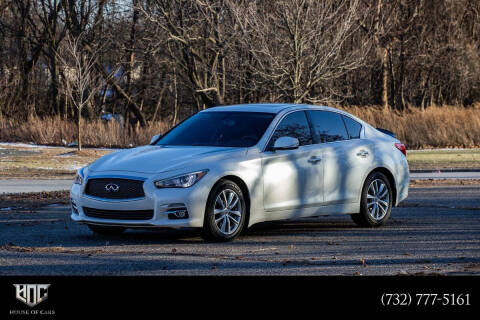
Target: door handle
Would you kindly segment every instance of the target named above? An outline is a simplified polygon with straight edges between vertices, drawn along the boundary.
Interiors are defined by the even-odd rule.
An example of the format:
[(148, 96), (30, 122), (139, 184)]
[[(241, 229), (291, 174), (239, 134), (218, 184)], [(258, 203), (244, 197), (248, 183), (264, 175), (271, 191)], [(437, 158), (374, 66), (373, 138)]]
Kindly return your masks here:
[(321, 161), (321, 158), (319, 157), (314, 156), (312, 157), (307, 161), (310, 163), (315, 164)]
[(369, 152), (364, 150), (360, 150), (356, 155), (360, 157), (365, 158), (369, 155)]

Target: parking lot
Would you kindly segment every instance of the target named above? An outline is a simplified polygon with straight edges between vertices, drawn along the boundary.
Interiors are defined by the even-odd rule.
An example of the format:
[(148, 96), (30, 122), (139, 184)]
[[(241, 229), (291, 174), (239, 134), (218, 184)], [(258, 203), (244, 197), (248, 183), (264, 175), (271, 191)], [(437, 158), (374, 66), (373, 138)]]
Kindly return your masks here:
[(7, 275), (243, 275), (395, 275), (407, 274), (480, 275), (480, 185), (436, 186), (411, 188), (409, 197), (399, 208), (394, 208), (390, 219), (385, 227), (378, 229), (359, 228), (355, 226), (348, 216), (333, 215), (299, 220), (264, 223), (254, 226), (232, 243), (205, 243), (196, 230), (130, 230), (121, 236), (94, 236), (86, 226), (74, 224), (69, 220), (69, 207), (61, 204), (34, 209), (2, 208), (0, 215), (0, 274)]

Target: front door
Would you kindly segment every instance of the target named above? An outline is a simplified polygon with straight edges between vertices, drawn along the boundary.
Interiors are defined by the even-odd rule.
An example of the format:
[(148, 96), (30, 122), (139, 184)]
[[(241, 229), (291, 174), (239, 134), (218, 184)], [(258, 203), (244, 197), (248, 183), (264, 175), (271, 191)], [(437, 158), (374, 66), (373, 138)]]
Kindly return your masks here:
[[(285, 116), (277, 127), (267, 147), (267, 151), (263, 153), (262, 165), (263, 171), (264, 201), (264, 207), (266, 211), (289, 210), (300, 208), (307, 206), (317, 206), (323, 204), (323, 170), (322, 151), (320, 147), (311, 143), (313, 142), (310, 128), (304, 111), (296, 111)], [(284, 136), (293, 137), (299, 139), (300, 145), (298, 149), (273, 151), (272, 148), (275, 140)]]

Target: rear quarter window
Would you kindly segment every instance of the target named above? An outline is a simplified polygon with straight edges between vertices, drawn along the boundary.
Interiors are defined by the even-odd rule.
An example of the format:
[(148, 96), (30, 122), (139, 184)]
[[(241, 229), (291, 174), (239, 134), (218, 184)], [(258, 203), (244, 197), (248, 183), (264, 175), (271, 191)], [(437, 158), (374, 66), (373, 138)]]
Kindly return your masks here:
[(347, 116), (342, 116), (345, 123), (346, 128), (349, 135), (350, 139), (359, 139), (362, 127), (362, 125), (356, 121), (351, 118)]

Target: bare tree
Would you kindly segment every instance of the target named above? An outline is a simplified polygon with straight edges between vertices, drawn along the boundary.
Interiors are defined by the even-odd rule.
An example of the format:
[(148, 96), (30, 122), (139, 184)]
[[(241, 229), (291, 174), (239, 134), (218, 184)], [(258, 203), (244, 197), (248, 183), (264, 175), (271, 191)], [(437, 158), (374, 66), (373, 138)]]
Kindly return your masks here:
[(203, 108), (221, 104), (269, 101), (290, 102), (329, 103), (348, 105), (381, 105), (401, 110), (407, 107), (425, 108), (431, 105), (476, 105), (480, 99), (480, 1), (462, 0), (370, 0), (126, 0), (0, 0), (0, 114), (4, 117), (51, 116), (61, 114), (66, 118), (76, 118), (75, 108), (66, 109), (68, 94), (59, 99), (59, 91), (65, 88), (66, 69), (57, 63), (57, 52), (63, 52), (64, 33), (68, 33), (75, 39), (82, 35), (79, 49), (87, 57), (96, 56), (94, 75), (102, 78), (104, 89), (101, 109), (88, 106), (82, 116), (97, 117), (100, 111), (130, 113), (131, 124), (143, 126), (154, 120), (177, 121)]
[(98, 76), (95, 71), (95, 66), (97, 62), (97, 57), (96, 52), (99, 50), (90, 50), (87, 52), (82, 45), (84, 34), (80, 33), (76, 38), (68, 34), (57, 52), (57, 57), (63, 70), (64, 76), (64, 89), (70, 100), (77, 110), (77, 138), (78, 150), (80, 151), (82, 147), (81, 130), (82, 111), (97, 93), (102, 84)]
[(255, 64), (251, 65), (253, 73), (257, 75), (262, 82), (276, 88), (278, 95), (275, 99), (289, 101), (297, 103), (304, 102), (322, 103), (331, 102), (342, 94), (329, 85), (329, 82), (361, 66), (368, 50), (368, 43), (362, 43), (350, 51), (345, 50), (348, 40), (358, 27), (356, 22), (359, 18), (358, 7), (358, 1), (332, 1), (294, 0), (271, 1), (262, 3), (254, 2), (249, 5), (245, 12), (244, 6), (233, 6), (238, 23), (243, 30), (243, 43), (254, 58)]
[(225, 103), (226, 79), (226, 61), (235, 33), (235, 28), (228, 28), (234, 23), (228, 7), (225, 5), (225, 1), (179, 0), (157, 0), (141, 7), (141, 12), (148, 22), (156, 26), (160, 32), (155, 39), (157, 44), (156, 51), (168, 52), (170, 61), (181, 69), (176, 70), (194, 95), (198, 98), (197, 103), (207, 107)]

